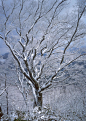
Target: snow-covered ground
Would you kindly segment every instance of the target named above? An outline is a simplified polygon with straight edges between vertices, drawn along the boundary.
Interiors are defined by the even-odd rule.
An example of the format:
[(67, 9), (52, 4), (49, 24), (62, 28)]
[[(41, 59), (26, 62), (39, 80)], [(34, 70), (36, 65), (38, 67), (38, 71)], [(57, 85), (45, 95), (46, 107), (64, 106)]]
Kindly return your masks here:
[[(86, 93), (85, 88), (86, 90), (86, 85), (76, 85), (78, 86), (74, 85), (67, 85), (69, 86), (57, 87), (55, 86), (50, 89), (49, 89), (45, 92), (43, 92), (43, 106), (49, 106), (58, 116), (58, 117), (60, 116), (64, 118), (62, 119), (70, 119), (76, 121), (81, 121), (81, 118), (84, 121), (86, 120)], [(8, 106), (9, 114), (10, 114), (14, 111), (18, 110), (22, 111), (26, 111), (26, 107), (23, 96), (22, 95), (16, 86), (10, 86), (8, 89)], [(6, 93), (5, 93), (1, 96), (0, 97), (0, 104), (2, 104), (2, 109), (3, 113), (6, 113), (7, 109)], [(28, 110), (31, 111), (32, 111), (33, 105), (33, 96), (31, 92), (29, 92), (28, 99)]]

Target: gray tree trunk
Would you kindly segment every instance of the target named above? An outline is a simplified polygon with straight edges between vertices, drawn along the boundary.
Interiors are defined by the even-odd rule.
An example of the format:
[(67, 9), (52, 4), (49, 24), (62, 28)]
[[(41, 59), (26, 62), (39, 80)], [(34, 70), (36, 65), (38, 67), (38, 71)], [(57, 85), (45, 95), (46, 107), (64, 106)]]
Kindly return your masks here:
[(37, 101), (34, 97), (34, 101), (33, 108), (35, 108), (37, 106), (40, 111), (42, 107), (42, 93), (37, 91), (36, 90), (36, 95)]

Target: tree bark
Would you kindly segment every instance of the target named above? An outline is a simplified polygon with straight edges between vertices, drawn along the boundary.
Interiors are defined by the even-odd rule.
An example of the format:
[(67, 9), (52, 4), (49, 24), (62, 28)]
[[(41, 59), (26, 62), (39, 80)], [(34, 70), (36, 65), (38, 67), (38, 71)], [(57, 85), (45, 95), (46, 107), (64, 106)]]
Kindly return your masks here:
[[(8, 114), (8, 91), (6, 79), (5, 79), (5, 83), (6, 95), (7, 107), (7, 116)], [(6, 78), (6, 72), (5, 74), (5, 78)]]
[(36, 98), (34, 98), (34, 101), (33, 108), (38, 107), (39, 110), (41, 110), (42, 106), (42, 93), (37, 91), (36, 89), (36, 96), (35, 94)]
[(2, 110), (0, 105), (0, 119), (1, 121), (1, 117), (3, 116)]
[(38, 86), (32, 85), (34, 84), (30, 81), (27, 82), (30, 84), (30, 85), (32, 89), (32, 91), (34, 98), (33, 108), (38, 107), (39, 110), (41, 110), (42, 106), (42, 94), (43, 93), (39, 92), (39, 86), (37, 83)]

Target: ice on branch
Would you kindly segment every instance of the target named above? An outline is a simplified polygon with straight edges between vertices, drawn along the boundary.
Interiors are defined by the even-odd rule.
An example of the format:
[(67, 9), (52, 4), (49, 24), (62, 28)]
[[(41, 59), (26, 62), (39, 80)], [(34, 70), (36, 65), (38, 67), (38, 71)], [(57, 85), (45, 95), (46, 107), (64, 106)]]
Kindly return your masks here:
[(42, 54), (44, 54), (47, 50), (48, 49), (43, 49)]
[(36, 67), (35, 71), (37, 74), (38, 71)]
[(33, 59), (34, 54), (31, 54), (31, 59)]
[(26, 61), (27, 60), (27, 56), (25, 56), (24, 60)]

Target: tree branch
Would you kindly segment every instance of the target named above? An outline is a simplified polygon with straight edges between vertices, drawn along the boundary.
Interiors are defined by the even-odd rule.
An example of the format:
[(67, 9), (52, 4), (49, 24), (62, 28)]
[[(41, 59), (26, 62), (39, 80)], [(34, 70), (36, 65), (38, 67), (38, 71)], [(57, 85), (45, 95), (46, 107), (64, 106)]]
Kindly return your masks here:
[(83, 55), (80, 55), (68, 63), (63, 66), (64, 67), (59, 68), (55, 74), (55, 75), (52, 76), (51, 80), (52, 80), (56, 77), (57, 73), (63, 69), (65, 67), (69, 65), (76, 60), (82, 56), (85, 56), (86, 54), (81, 54)]
[(3, 39), (5, 39), (1, 36), (0, 34), (0, 38)]
[[(19, 67), (20, 67), (20, 69), (27, 79), (29, 79), (33, 84), (36, 88), (38, 88), (38, 84), (37, 81), (34, 80), (31, 75), (32, 75), (30, 71), (31, 70), (28, 70), (30, 75), (30, 78), (29, 75), (25, 72), (24, 68), (23, 68), (21, 63), (15, 54), (14, 51), (11, 46), (7, 41), (8, 40), (4, 40), (6, 44), (9, 48), (13, 56), (18, 63)], [(27, 64), (26, 60), (25, 63)]]
[(86, 6), (85, 6), (81, 14), (80, 13), (80, 17), (78, 14), (78, 18), (77, 25), (73, 34), (70, 40), (65, 48), (63, 52), (63, 54), (60, 64), (62, 64), (64, 59), (64, 55), (67, 49), (73, 40), (74, 37), (77, 31), (79, 24), (81, 18), (85, 10)]

